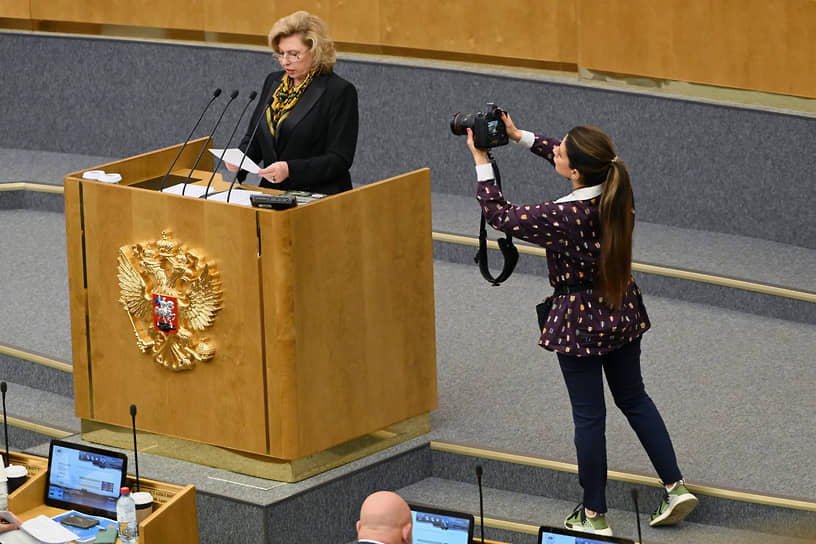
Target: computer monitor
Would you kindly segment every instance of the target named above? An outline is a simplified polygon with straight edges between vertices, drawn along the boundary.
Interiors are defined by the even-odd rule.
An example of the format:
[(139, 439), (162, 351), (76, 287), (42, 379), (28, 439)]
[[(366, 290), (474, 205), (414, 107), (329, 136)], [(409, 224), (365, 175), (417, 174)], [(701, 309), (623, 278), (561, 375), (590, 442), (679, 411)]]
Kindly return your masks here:
[(474, 518), (472, 514), (446, 510), (424, 505), (410, 505), (412, 518), (412, 533), (414, 542), (432, 542), (440, 544), (471, 544), (474, 530)]
[(127, 458), (124, 453), (58, 440), (52, 440), (50, 446), (44, 504), (68, 510), (76, 510), (83, 513), (116, 519), (116, 502), (120, 494), (120, 489), (126, 483)]
[(634, 544), (633, 540), (620, 537), (606, 536), (598, 535), (561, 528), (541, 526), (539, 530), (538, 544), (603, 544), (607, 543), (628, 544)]

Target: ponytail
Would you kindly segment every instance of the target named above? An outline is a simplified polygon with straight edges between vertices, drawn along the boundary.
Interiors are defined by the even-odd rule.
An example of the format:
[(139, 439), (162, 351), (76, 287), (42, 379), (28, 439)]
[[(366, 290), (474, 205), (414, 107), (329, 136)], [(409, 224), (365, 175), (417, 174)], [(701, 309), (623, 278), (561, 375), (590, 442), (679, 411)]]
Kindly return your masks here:
[(585, 185), (589, 186), (603, 184), (599, 207), (601, 247), (596, 288), (611, 308), (617, 308), (622, 305), (623, 297), (631, 280), (632, 237), (634, 220), (633, 196), (628, 172), (625, 163), (616, 156), (610, 139), (604, 132), (594, 127), (575, 127), (569, 132), (565, 141), (567, 154), (571, 168), (578, 170), (581, 174)]
[(611, 162), (600, 198), (599, 212), (601, 239), (601, 252), (599, 264), (598, 288), (613, 309), (621, 306), (623, 297), (631, 278), (632, 235), (634, 222), (633, 197), (628, 172), (621, 159)]

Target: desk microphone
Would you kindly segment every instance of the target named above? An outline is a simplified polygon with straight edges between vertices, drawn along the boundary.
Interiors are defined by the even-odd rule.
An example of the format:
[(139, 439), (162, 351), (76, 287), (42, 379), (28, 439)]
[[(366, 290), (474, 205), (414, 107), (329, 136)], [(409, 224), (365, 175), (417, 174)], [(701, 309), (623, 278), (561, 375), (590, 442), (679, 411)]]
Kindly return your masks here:
[[(231, 103), (238, 96), (239, 92), (237, 89), (231, 93), (230, 98), (212, 129), (207, 141), (212, 140), (214, 134), (223, 117)], [(207, 148), (207, 142), (205, 142), (185, 181), (183, 182), (182, 195), (185, 195), (186, 188), (190, 181), (192, 175)]]
[(266, 111), (272, 106), (271, 102), (261, 113), (254, 127), (247, 144), (246, 149), (243, 154), (237, 170), (231, 183), (227, 195), (226, 202), (229, 202), (232, 189), (237, 180), (239, 174), (243, 163), (251, 146), (252, 141), (262, 120), (266, 119)]
[(136, 405), (132, 404), (130, 407), (130, 412), (132, 421), (133, 441), (134, 457), (135, 461), (136, 483), (136, 492), (140, 491), (140, 483), (138, 463), (138, 454), (135, 422), (135, 418), (137, 411)]
[(483, 503), (482, 480), (482, 476), (483, 470), (481, 465), (476, 465), (476, 473), (478, 484), (479, 493), (480, 513), (480, 518), (481, 540), (482, 544), (484, 544), (484, 514)]
[(205, 107), (200, 116), (181, 147), (168, 170), (162, 180), (159, 191), (163, 191), (166, 180), (184, 149), (202, 120), (205, 113), (214, 100), (221, 94), (221, 89), (216, 87), (212, 97)]
[(631, 494), (635, 509), (636, 519), (636, 523), (638, 535), (638, 544), (642, 544), (640, 520), (638, 502), (638, 494), (637, 489), (633, 488), (631, 490)]
[(8, 436), (8, 432), (6, 412), (6, 400), (7, 384), (4, 380), (0, 384), (0, 392), (2, 395), (3, 423), (4, 428), (5, 440), (6, 463), (3, 466), (7, 466), (11, 464), (9, 453)]
[(219, 157), (217, 164), (214, 166), (212, 174), (209, 180), (204, 194), (201, 198), (206, 200), (209, 194), (209, 191), (216, 172), (223, 162), (223, 158), (236, 132), (240, 125), (242, 119), (250, 104), (253, 102), (257, 95), (257, 91), (252, 91), (249, 96), (249, 100), (242, 111), (236, 124)]

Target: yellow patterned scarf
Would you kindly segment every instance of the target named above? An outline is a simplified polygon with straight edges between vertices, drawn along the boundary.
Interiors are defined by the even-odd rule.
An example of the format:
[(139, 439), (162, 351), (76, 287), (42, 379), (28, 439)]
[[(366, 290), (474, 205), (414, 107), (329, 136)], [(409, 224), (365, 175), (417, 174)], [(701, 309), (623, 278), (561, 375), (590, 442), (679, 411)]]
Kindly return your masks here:
[(317, 69), (313, 69), (307, 75), (303, 81), (295, 87), (292, 78), (288, 75), (284, 75), (280, 84), (274, 93), (271, 108), (266, 109), (267, 122), (271, 133), (274, 135), (279, 124), (286, 118), (310, 84), (317, 73)]

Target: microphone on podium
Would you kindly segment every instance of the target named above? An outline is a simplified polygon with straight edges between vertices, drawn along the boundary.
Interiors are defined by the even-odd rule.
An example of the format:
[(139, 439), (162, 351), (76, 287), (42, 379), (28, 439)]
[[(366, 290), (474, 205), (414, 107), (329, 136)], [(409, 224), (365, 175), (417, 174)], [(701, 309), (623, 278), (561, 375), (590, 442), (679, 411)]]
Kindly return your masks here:
[(208, 197), (210, 188), (216, 172), (223, 162), (224, 156), (236, 132), (239, 127), (243, 117), (249, 106), (257, 96), (257, 91), (252, 91), (249, 96), (249, 100), (243, 109), (236, 124), (219, 157), (217, 163), (214, 167), (205, 191), (201, 198), (206, 200)]
[(247, 144), (246, 149), (243, 154), (237, 170), (231, 183), (228, 191), (226, 201), (229, 202), (231, 192), (241, 170), (241, 167), (246, 157), (253, 140), (262, 120), (266, 119), (266, 111), (271, 107), (271, 103), (265, 107), (259, 116), (254, 127), (249, 140)]
[(193, 127), (173, 161), (162, 179), (159, 191), (163, 191), (167, 179), (175, 164), (199, 125), (204, 115), (212, 103), (222, 92), (220, 88), (216, 88), (211, 98), (202, 112), (198, 120)]
[[(231, 104), (237, 97), (240, 92), (236, 89), (231, 93), (230, 98), (212, 129), (208, 139), (211, 140), (224, 115)], [(182, 195), (186, 193), (186, 188), (189, 183), (194, 170), (200, 161), (207, 147), (205, 142), (198, 156), (184, 182), (183, 181)]]

